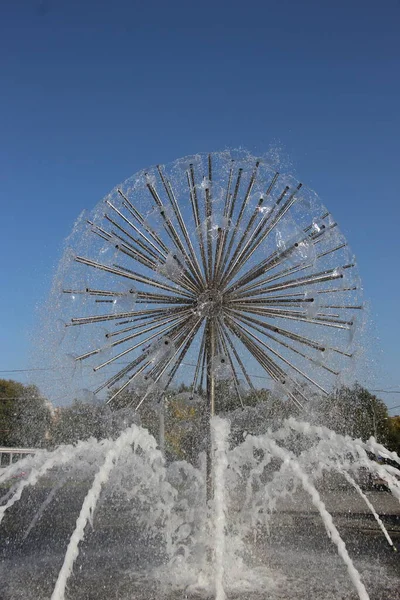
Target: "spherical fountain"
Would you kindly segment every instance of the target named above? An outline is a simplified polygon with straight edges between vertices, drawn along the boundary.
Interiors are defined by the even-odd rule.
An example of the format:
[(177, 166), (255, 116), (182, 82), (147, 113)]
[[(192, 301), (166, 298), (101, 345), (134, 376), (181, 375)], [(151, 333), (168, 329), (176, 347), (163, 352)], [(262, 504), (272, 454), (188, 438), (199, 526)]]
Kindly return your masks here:
[[(42, 452), (0, 471), (0, 483), (10, 482), (22, 469), (25, 475), (1, 498), (0, 521), (5, 517), (6, 563), (39, 547), (42, 562), (28, 571), (35, 585), (32, 595), (14, 561), (9, 597), (71, 598), (194, 597), (205, 595), (217, 598), (354, 598), (385, 597), (395, 598), (396, 578), (390, 569), (376, 582), (376, 568), (345, 529), (354, 557), (343, 540), (343, 498), (350, 491), (372, 514), (389, 548), (396, 548), (390, 533), (359, 481), (361, 470), (382, 477), (397, 503), (400, 499), (399, 458), (372, 439), (363, 441), (336, 434), (318, 421), (318, 405), (333, 401), (334, 392), (351, 372), (362, 308), (362, 292), (355, 261), (330, 212), (323, 207), (317, 195), (290, 176), (278, 172), (267, 158), (256, 158), (244, 152), (223, 152), (189, 157), (140, 172), (112, 191), (90, 214), (82, 214), (69, 238), (52, 290), (45, 350), (58, 373), (63, 394), (107, 403), (113, 413), (129, 410), (136, 421), (113, 438), (87, 441)], [(197, 447), (192, 461), (174, 460), (164, 454), (164, 411), (171, 397), (196, 408)], [(156, 440), (144, 426), (146, 406), (160, 415), (160, 440)], [(326, 481), (341, 481), (347, 488), (336, 500)], [(271, 419), (271, 401), (280, 403), (287, 418)], [(253, 403), (259, 387), (267, 391), (263, 402)], [(33, 515), (26, 507), (31, 489)], [(378, 462), (379, 457), (391, 458), (391, 465)], [(11, 523), (21, 522), (16, 533)]]

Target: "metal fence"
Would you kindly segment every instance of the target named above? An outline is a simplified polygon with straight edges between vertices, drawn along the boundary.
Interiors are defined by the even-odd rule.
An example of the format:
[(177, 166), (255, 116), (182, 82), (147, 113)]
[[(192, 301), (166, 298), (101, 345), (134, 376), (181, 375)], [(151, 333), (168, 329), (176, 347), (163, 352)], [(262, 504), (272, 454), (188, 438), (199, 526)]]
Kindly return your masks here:
[(40, 451), (40, 449), (34, 448), (20, 448), (0, 447), (0, 468), (8, 466), (19, 460), (27, 455), (33, 455)]

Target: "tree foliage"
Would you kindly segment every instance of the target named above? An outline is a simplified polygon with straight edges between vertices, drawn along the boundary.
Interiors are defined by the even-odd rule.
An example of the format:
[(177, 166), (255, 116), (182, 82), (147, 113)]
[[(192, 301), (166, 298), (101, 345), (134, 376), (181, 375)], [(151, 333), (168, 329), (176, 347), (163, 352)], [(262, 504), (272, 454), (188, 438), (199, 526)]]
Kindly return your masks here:
[(365, 440), (373, 436), (380, 442), (384, 444), (389, 443), (389, 420), (387, 408), (383, 401), (379, 399), (360, 384), (356, 383), (353, 387), (341, 387), (331, 396), (321, 402), (317, 409), (318, 418), (320, 422), (338, 433)]
[(11, 380), (0, 379), (0, 446), (15, 447), (43, 447), (47, 445), (48, 434), (52, 419), (50, 404), (41, 396), (37, 387), (33, 385), (27, 385)]
[[(155, 392), (150, 394), (137, 413), (134, 409), (141, 395), (136, 391), (125, 391), (121, 393), (117, 408), (112, 411), (106, 403), (98, 402), (89, 403), (76, 400), (69, 406), (56, 408), (53, 415), (49, 403), (42, 397), (36, 387), (9, 380), (0, 380), (0, 445), (12, 447), (42, 447), (74, 442), (91, 437), (99, 439), (115, 437), (125, 428), (134, 422), (142, 424), (158, 439), (159, 434), (161, 410), (164, 410), (166, 455), (170, 459), (183, 459), (194, 462), (200, 451), (206, 449), (209, 409), (204, 390), (193, 395), (191, 388), (184, 385), (161, 396)], [(316, 423), (327, 426), (339, 433), (366, 440), (371, 436), (400, 454), (400, 416), (389, 417), (386, 406), (380, 399), (357, 383), (352, 387), (342, 387), (329, 397), (312, 403), (310, 418)], [(253, 390), (243, 395), (243, 404), (256, 410), (241, 411), (241, 405), (230, 381), (218, 381), (216, 385), (215, 404), (217, 413), (232, 419), (232, 441), (240, 443), (244, 432), (259, 432), (278, 425), (289, 416), (298, 416), (298, 412), (290, 401), (285, 401), (267, 389)]]
[(395, 451), (400, 455), (400, 415), (389, 417), (388, 421), (388, 425), (387, 444), (389, 448)]
[[(304, 418), (317, 424), (326, 426), (341, 434), (366, 440), (372, 436), (392, 450), (400, 452), (400, 417), (389, 418), (385, 403), (358, 383), (350, 387), (341, 387), (333, 394), (325, 399), (318, 398), (312, 400), (309, 412)], [(222, 381), (216, 384), (215, 402), (217, 414), (223, 414), (232, 420), (232, 441), (240, 442), (244, 432), (264, 431), (269, 427), (275, 428), (280, 426), (282, 421), (292, 416), (302, 419), (302, 416), (290, 401), (284, 400), (278, 394), (266, 389), (253, 390), (242, 397), (245, 407), (258, 407), (255, 412), (245, 410), (240, 418), (241, 406), (230, 382)], [(171, 457), (187, 459), (191, 460), (200, 449), (204, 449), (204, 424), (207, 417), (207, 402), (204, 396), (200, 399), (201, 403), (195, 411), (187, 401), (189, 392), (180, 391), (175, 394), (170, 394), (166, 409), (166, 435), (167, 447)], [(254, 424), (255, 413), (260, 416)]]
[(122, 409), (116, 412), (112, 412), (106, 403), (100, 402), (83, 402), (79, 400), (74, 400), (72, 404), (68, 406), (56, 409), (51, 429), (51, 445), (68, 444), (93, 437), (99, 440), (106, 438), (115, 438), (120, 431), (124, 429), (137, 420), (137, 417), (132, 410), (126, 409)]

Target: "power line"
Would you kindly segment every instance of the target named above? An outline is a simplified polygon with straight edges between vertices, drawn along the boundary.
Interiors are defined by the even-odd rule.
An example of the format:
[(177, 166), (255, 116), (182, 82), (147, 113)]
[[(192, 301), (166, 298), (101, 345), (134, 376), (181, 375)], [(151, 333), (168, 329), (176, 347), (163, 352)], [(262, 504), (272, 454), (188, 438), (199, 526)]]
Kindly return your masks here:
[[(0, 373), (15, 373), (24, 372), (47, 371), (55, 371), (67, 368), (69, 367), (48, 367), (46, 368), (40, 368), (18, 369), (0, 370)], [(368, 391), (378, 393), (396, 394), (400, 394), (400, 390), (373, 389)], [(252, 377), (269, 380), (271, 378), (267, 376), (252, 374), (248, 374)], [(0, 400), (11, 400), (28, 399), (26, 398), (8, 398), (0, 398)], [(181, 363), (187, 366), (195, 367), (197, 365), (190, 363)], [(400, 406), (391, 407), (390, 410), (393, 408), (399, 408)], [(120, 364), (129, 364), (127, 363), (117, 363)]]
[(30, 396), (32, 397), (0, 397), (0, 401), (4, 401), (11, 400), (15, 401), (18, 400), (46, 400), (46, 398), (42, 397), (34, 397)]
[[(29, 372), (42, 371), (56, 371), (68, 368), (69, 367), (46, 367), (42, 368), (38, 368), (16, 369), (0, 370), (0, 373)], [(400, 389), (395, 390), (379, 389), (372, 389), (371, 392), (390, 393), (400, 394)], [(269, 377), (255, 374), (249, 374), (253, 377), (266, 379), (270, 379)], [(195, 367), (195, 364), (183, 362), (184, 365), (189, 366)], [(115, 364), (130, 364), (123, 362), (119, 362)]]
[[(13, 400), (11, 401), (26, 400), (43, 400), (47, 401), (47, 399), (43, 397), (0, 397), (0, 401), (6, 401)], [(60, 398), (54, 399), (53, 402), (56, 402), (63, 399), (70, 394), (66, 394)], [(388, 408), (389, 411), (399, 408), (400, 408), (400, 405), (396, 405)], [(373, 391), (385, 391), (383, 390), (370, 390)], [(254, 376), (256, 377), (260, 377), (265, 378), (262, 376)]]
[(23, 372), (42, 371), (54, 370), (58, 370), (58, 369), (53, 367), (50, 367), (46, 368), (40, 368), (20, 369), (14, 369), (4, 370), (0, 370), (0, 373), (10, 373)]
[(400, 394), (400, 390), (388, 390), (380, 389), (377, 389), (373, 390), (369, 390), (372, 392), (387, 393)]

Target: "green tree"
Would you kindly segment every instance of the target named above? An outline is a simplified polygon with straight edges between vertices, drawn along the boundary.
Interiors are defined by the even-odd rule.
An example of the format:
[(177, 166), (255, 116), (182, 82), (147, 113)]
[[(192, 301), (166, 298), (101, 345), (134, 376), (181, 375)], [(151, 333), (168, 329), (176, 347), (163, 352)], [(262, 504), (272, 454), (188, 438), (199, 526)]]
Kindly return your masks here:
[(96, 403), (83, 402), (79, 400), (75, 400), (70, 406), (62, 407), (56, 409), (51, 430), (51, 439), (53, 445), (74, 443), (80, 440), (85, 440), (91, 437), (101, 439), (113, 436), (115, 432), (111, 411), (106, 404), (100, 402)]
[[(358, 383), (351, 387), (343, 386), (329, 397), (323, 400), (316, 397), (310, 399), (315, 422), (325, 425), (339, 433), (365, 439), (374, 436), (382, 443), (393, 449), (399, 448), (400, 438), (400, 425), (396, 418), (390, 420), (385, 403)], [(181, 384), (178, 389), (166, 391), (165, 424), (165, 439), (167, 456), (172, 459), (194, 460), (200, 450), (204, 449), (205, 430), (208, 426), (209, 406), (204, 389), (198, 388), (193, 398), (191, 387)], [(243, 394), (242, 399), (244, 406), (255, 407), (260, 404), (260, 411), (245, 413), (236, 421), (235, 415), (239, 412), (241, 407), (232, 380), (217, 380), (215, 388), (215, 409), (217, 414), (225, 415), (232, 418), (232, 439), (240, 443), (244, 431), (249, 432), (263, 430), (268, 427), (279, 427), (282, 421), (291, 416), (299, 417), (299, 413), (293, 403), (266, 389), (251, 390)], [(160, 402), (162, 394), (156, 390), (150, 392), (139, 410), (140, 421), (158, 440), (160, 417)], [(115, 413), (134, 414), (134, 409), (144, 394), (144, 390), (140, 387), (122, 391), (113, 404)], [(301, 446), (302, 440), (293, 440), (294, 446)]]
[(388, 436), (387, 445), (390, 450), (395, 451), (400, 455), (400, 415), (389, 417), (388, 422)]
[(37, 387), (33, 385), (27, 385), (11, 380), (0, 379), (0, 446), (15, 447), (33, 447), (37, 448), (46, 446), (48, 442), (48, 434), (52, 419), (51, 407), (48, 401), (42, 397)]
[(372, 436), (376, 437), (379, 442), (386, 444), (389, 438), (389, 419), (386, 404), (358, 383), (353, 386), (349, 387), (343, 386), (336, 391), (334, 395), (328, 398), (321, 403), (318, 409), (319, 413), (318, 418), (322, 424), (326, 425), (338, 433), (365, 440)]
[(202, 444), (204, 436), (204, 429), (202, 432), (202, 428), (204, 421), (204, 398), (198, 395), (192, 395), (188, 389), (180, 388), (180, 391), (168, 395), (166, 400), (165, 411), (165, 426), (166, 430), (165, 435), (167, 457), (174, 459), (183, 459), (190, 462), (194, 462), (202, 448)]

